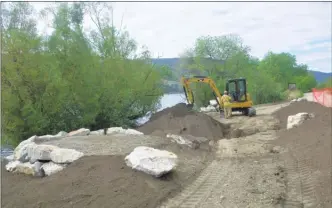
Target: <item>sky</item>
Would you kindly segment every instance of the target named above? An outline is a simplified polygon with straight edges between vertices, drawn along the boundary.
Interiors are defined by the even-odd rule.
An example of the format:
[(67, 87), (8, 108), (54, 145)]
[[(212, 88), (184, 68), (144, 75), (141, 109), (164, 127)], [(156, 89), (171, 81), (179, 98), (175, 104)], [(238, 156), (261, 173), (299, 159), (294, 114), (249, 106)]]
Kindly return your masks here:
[[(331, 55), (332, 21), (332, 2), (326, 2), (117, 2), (112, 4), (115, 12), (113, 16), (115, 25), (126, 29), (132, 37), (141, 45), (146, 45), (154, 57), (169, 58), (177, 57), (188, 48), (192, 47), (199, 36), (218, 36), (233, 33), (241, 36), (245, 44), (251, 47), (251, 54), (261, 59), (269, 51), (278, 52), (288, 52), (296, 55), (298, 63), (307, 64), (311, 70), (326, 72), (331, 72), (332, 59)], [(38, 21), (38, 31), (50, 33), (48, 26), (51, 20), (46, 18)], [(31, 3), (38, 11), (50, 4), (45, 2)], [(84, 28), (92, 27), (92, 22), (85, 18)]]

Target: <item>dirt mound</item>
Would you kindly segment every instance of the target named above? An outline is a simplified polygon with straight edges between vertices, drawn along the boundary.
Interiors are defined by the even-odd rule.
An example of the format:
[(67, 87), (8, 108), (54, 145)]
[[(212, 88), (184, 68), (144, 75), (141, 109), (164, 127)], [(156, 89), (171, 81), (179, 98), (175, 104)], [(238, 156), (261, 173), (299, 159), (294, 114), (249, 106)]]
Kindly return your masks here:
[(137, 129), (145, 134), (150, 134), (160, 136), (164, 136), (168, 133), (179, 135), (191, 135), (197, 137), (204, 137), (213, 140), (223, 138), (225, 132), (229, 126), (220, 123), (204, 113), (196, 112), (187, 107), (185, 103), (181, 103), (169, 108), (167, 108), (153, 115), (152, 116), (149, 122), (148, 122)]
[[(195, 174), (199, 174), (205, 165), (204, 159), (200, 161), (200, 158), (205, 158), (204, 154), (199, 156), (196, 151), (196, 155), (179, 155), (185, 158), (198, 156), (193, 167), (187, 170), (180, 170), (158, 179), (141, 172), (132, 170), (125, 165), (124, 160), (124, 156), (89, 156), (81, 158), (59, 173), (43, 178), (35, 178), (20, 174), (8, 173), (2, 166), (2, 202), (1, 207), (5, 207), (9, 208), (16, 207), (23, 207), (30, 208), (41, 207), (64, 208), (76, 208), (87, 207), (94, 208), (105, 207), (128, 208), (155, 208), (164, 199), (175, 194), (194, 179)], [(185, 159), (179, 166), (179, 168), (185, 166)]]
[[(278, 132), (279, 139), (275, 140), (273, 143), (287, 148), (289, 150), (282, 156), (289, 175), (289, 179), (294, 178), (288, 181), (289, 192), (303, 193), (296, 199), (306, 206), (317, 205), (314, 207), (331, 207), (332, 203), (331, 183), (332, 185), (331, 176), (332, 172), (331, 168), (332, 160), (331, 161), (332, 153), (331, 149), (332, 145), (331, 140), (332, 136), (331, 131), (331, 115), (332, 109), (313, 102), (302, 101), (290, 104), (290, 105), (279, 110), (274, 114), (281, 122), (283, 130)], [(298, 127), (286, 131), (287, 118), (289, 115), (293, 115), (301, 112), (314, 113), (315, 117), (306, 121)], [(292, 197), (287, 200), (296, 201), (295, 197)], [(292, 187), (299, 187), (295, 190), (291, 190)]]
[(322, 115), (329, 114), (331, 115), (332, 110), (331, 108), (327, 108), (317, 103), (313, 102), (303, 101), (298, 101), (300, 102), (296, 102), (292, 103), (286, 107), (282, 108), (274, 113), (273, 115), (280, 121), (280, 124), (281, 128), (286, 128), (287, 124), (287, 119), (289, 115), (293, 115), (298, 113), (305, 112), (317, 114), (318, 117), (321, 117)]

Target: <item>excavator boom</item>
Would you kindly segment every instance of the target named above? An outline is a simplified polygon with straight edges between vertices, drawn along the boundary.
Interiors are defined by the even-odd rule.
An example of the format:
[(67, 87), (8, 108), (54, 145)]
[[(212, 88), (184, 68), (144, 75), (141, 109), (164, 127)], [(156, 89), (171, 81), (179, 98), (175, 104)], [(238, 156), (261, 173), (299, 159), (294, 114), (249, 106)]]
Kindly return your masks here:
[(184, 90), (188, 104), (193, 105), (194, 101), (194, 98), (193, 93), (190, 87), (190, 83), (195, 82), (201, 82), (209, 84), (210, 87), (213, 91), (213, 93), (219, 106), (220, 106), (219, 100), (220, 101), (222, 96), (217, 87), (215, 83), (211, 78), (204, 76), (195, 76), (188, 78), (182, 77), (181, 80)]

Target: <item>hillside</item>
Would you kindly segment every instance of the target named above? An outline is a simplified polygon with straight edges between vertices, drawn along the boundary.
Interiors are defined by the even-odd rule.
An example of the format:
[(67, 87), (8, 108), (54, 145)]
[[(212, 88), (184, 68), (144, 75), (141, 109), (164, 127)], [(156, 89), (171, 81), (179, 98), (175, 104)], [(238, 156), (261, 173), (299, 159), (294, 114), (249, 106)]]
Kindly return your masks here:
[(325, 81), (330, 77), (332, 76), (332, 72), (328, 73), (317, 71), (310, 70), (310, 73), (312, 73), (319, 84), (320, 83), (321, 83)]
[[(175, 69), (179, 63), (180, 59), (181, 58), (160, 58), (158, 59), (152, 59), (153, 63), (157, 65), (164, 65), (170, 67), (171, 69)], [(309, 70), (310, 73), (314, 75), (315, 78), (318, 83), (324, 82), (326, 80), (330, 77), (332, 76), (332, 72), (330, 73), (321, 72), (319, 71)]]

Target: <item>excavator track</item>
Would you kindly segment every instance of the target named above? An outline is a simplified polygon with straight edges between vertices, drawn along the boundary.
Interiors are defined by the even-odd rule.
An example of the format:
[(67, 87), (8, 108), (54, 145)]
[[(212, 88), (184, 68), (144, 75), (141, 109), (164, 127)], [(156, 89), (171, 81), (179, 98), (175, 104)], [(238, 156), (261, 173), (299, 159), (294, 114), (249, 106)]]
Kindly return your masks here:
[(222, 180), (228, 173), (220, 170), (224, 169), (225, 171), (231, 164), (231, 162), (225, 163), (221, 166), (217, 161), (213, 161), (201, 174), (193, 183), (186, 188), (178, 195), (164, 202), (159, 208), (191, 208), (200, 207), (201, 203), (205, 201), (209, 197), (211, 192)]

